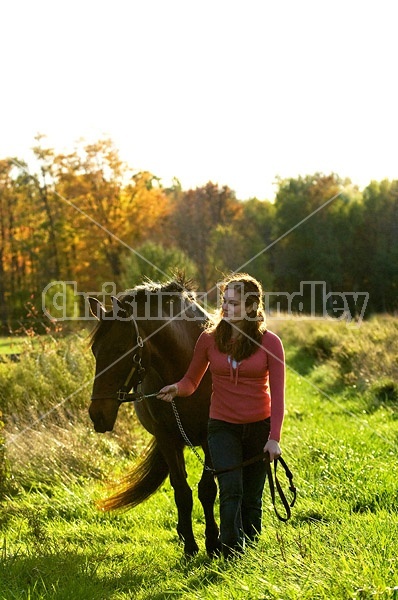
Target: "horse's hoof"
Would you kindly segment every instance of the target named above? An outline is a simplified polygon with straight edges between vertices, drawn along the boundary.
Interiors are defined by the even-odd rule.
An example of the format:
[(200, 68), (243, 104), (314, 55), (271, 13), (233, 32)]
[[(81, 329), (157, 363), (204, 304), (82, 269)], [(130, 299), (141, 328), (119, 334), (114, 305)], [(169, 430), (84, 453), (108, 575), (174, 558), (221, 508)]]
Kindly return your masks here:
[(194, 545), (187, 547), (189, 546), (185, 546), (184, 551), (185, 556), (188, 557), (193, 557), (197, 555), (199, 551), (199, 548), (196, 543)]
[(214, 544), (208, 544), (206, 545), (206, 549), (207, 553), (210, 558), (217, 558), (221, 556), (222, 545), (219, 537)]

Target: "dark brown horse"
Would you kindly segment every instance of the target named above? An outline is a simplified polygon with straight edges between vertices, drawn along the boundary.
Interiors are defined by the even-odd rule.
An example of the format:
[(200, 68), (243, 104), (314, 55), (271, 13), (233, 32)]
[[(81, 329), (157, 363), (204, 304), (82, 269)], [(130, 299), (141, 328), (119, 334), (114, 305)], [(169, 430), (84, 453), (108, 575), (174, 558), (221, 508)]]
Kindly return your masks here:
[[(162, 386), (175, 382), (183, 376), (190, 362), (196, 341), (208, 316), (197, 302), (189, 282), (180, 277), (163, 285), (150, 282), (136, 287), (113, 299), (113, 308), (107, 311), (94, 297), (89, 299), (91, 311), (100, 320), (92, 335), (92, 350), (96, 360), (96, 371), (89, 413), (97, 432), (105, 432), (113, 429), (121, 403), (129, 399), (126, 394), (142, 380), (142, 393), (146, 396), (156, 393)], [(136, 506), (155, 492), (169, 474), (178, 513), (177, 533), (184, 544), (185, 554), (192, 555), (198, 551), (192, 528), (192, 492), (188, 484), (184, 458), (185, 443), (170, 404), (153, 397), (138, 397), (140, 401), (134, 403), (139, 422), (154, 436), (151, 444), (131, 473), (127, 475), (111, 497), (103, 501), (102, 506), (105, 510)], [(192, 444), (203, 448), (205, 465), (211, 465), (207, 443), (207, 426), (211, 387), (210, 375), (206, 374), (197, 391), (190, 398), (174, 399), (183, 428)], [(211, 555), (218, 553), (220, 545), (218, 527), (214, 518), (214, 506), (217, 490), (212, 472), (205, 467), (198, 485), (198, 495), (204, 510), (205, 520), (206, 551)]]

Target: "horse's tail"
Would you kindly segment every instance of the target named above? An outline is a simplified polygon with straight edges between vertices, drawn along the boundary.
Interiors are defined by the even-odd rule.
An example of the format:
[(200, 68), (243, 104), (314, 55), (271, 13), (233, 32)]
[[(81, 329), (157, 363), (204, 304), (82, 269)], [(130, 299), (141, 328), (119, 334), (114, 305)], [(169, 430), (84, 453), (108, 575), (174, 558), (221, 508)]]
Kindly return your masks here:
[(155, 438), (153, 438), (141, 460), (138, 463), (118, 484), (114, 493), (109, 497), (99, 501), (97, 505), (101, 510), (106, 511), (122, 508), (131, 508), (138, 505), (152, 495), (161, 485), (169, 473), (169, 468), (158, 446)]

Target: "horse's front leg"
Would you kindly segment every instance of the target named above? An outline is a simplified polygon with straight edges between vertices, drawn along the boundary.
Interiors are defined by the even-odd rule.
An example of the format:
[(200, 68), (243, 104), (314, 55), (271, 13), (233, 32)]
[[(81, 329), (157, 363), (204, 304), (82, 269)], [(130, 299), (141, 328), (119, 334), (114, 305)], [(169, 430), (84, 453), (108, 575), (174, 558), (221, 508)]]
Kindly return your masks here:
[[(180, 468), (170, 472), (170, 482), (174, 490), (174, 497), (177, 508), (178, 519), (177, 528), (177, 532), (180, 539), (184, 544), (184, 553), (189, 556), (193, 556), (198, 553), (199, 549), (194, 536), (192, 526), (192, 510), (193, 506), (192, 491), (188, 484), (184, 465), (182, 472)], [(183, 461), (184, 459), (181, 449), (181, 457)]]
[(221, 551), (221, 543), (219, 535), (219, 529), (214, 516), (214, 506), (217, 494), (217, 486), (212, 472), (210, 469), (211, 461), (207, 445), (204, 445), (203, 448), (205, 456), (205, 465), (203, 470), (201, 479), (198, 485), (198, 493), (199, 499), (203, 507), (205, 519), (205, 536), (206, 540), (205, 543), (207, 552), (209, 556), (218, 556)]
[(188, 556), (192, 556), (198, 553), (199, 548), (194, 537), (192, 525), (192, 516), (193, 502), (192, 491), (188, 484), (184, 455), (184, 447), (179, 439), (165, 428), (159, 428), (156, 432), (156, 439), (160, 449), (169, 468), (169, 479), (174, 492), (174, 497), (177, 510), (178, 519), (177, 524), (177, 532), (180, 539), (184, 544), (184, 553)]
[(187, 476), (185, 468), (185, 463), (182, 448), (176, 457), (175, 465), (170, 465), (170, 481), (174, 491), (174, 496), (178, 515), (177, 532), (184, 545), (184, 553), (189, 556), (197, 554), (199, 548), (195, 540), (192, 527), (192, 512), (193, 504), (192, 491), (187, 482)]

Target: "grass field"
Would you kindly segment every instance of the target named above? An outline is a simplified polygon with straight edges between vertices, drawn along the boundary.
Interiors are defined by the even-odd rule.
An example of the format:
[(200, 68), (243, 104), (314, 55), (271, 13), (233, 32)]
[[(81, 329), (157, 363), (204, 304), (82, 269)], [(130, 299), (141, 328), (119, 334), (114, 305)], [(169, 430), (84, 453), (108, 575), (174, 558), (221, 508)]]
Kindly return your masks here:
[(0, 353), (5, 355), (10, 354), (16, 353), (15, 354), (19, 353), (25, 341), (23, 338), (13, 337), (12, 335), (7, 337), (0, 337)]
[[(194, 506), (194, 528), (201, 551), (192, 559), (185, 559), (175, 531), (176, 516), (172, 490), (168, 482), (145, 503), (126, 513), (103, 514), (95, 508), (95, 500), (106, 494), (106, 482), (127, 470), (149, 439), (136, 420), (131, 406), (122, 408), (114, 433), (103, 435), (94, 434), (87, 415), (93, 364), (84, 340), (78, 336), (32, 348), (17, 364), (0, 364), (0, 405), (5, 423), (0, 508), (0, 599), (148, 600), (173, 599), (317, 600), (392, 599), (398, 596), (398, 500), (397, 470), (398, 404), (395, 374), (397, 321), (390, 319), (366, 323), (356, 329), (334, 324), (286, 323), (278, 328), (287, 349), (287, 410), (283, 434), (284, 456), (294, 474), (299, 496), (288, 524), (276, 520), (267, 490), (264, 495), (264, 530), (257, 547), (248, 550), (238, 561), (210, 560), (204, 550), (204, 519), (197, 497)], [(201, 465), (189, 449), (186, 454), (190, 482), (196, 495)]]

